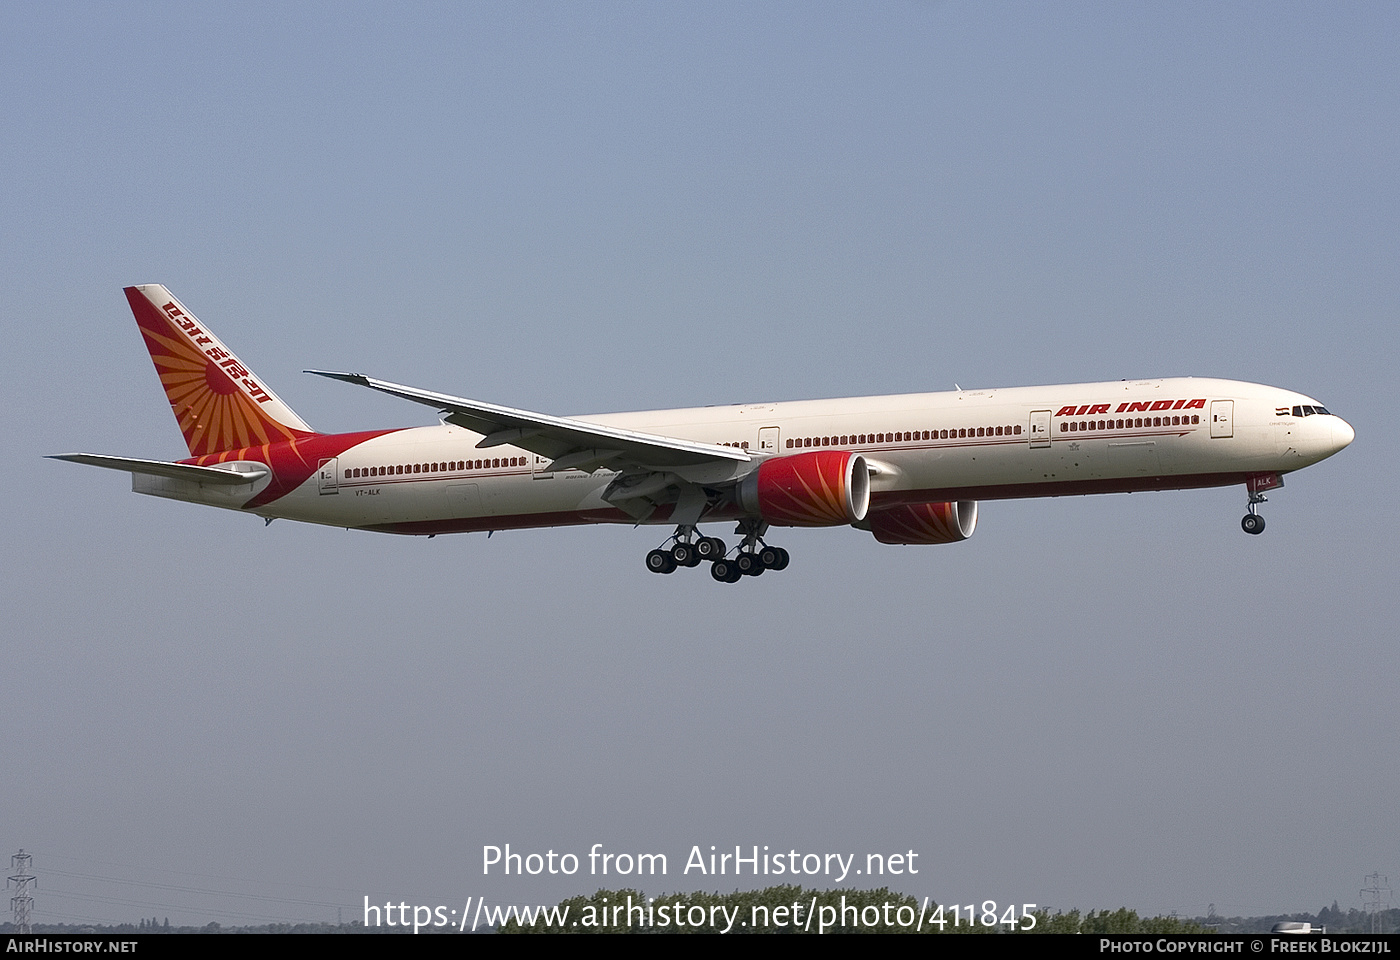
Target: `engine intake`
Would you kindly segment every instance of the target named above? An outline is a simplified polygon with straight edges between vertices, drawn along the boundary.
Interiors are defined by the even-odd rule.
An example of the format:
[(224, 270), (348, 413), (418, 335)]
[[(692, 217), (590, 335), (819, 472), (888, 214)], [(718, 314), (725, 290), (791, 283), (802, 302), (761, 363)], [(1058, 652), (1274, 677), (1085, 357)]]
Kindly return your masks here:
[(869, 474), (864, 458), (849, 451), (828, 451), (824, 450), (766, 460), (743, 480), (738, 489), (739, 503), (744, 510), (776, 526), (835, 526), (856, 523), (865, 518), (870, 500)]

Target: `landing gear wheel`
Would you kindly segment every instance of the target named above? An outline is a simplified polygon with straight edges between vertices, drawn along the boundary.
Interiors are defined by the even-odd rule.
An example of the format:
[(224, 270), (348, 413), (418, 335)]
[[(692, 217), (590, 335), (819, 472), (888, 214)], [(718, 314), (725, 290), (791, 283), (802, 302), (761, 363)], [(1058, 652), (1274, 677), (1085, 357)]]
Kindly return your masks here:
[(759, 551), (758, 556), (765, 569), (779, 571), (785, 568), (789, 561), (789, 555), (785, 548), (766, 546)]
[(763, 573), (765, 566), (757, 553), (749, 552), (740, 552), (734, 562), (741, 575), (750, 576), (757, 576)]
[(737, 582), (742, 576), (735, 562), (720, 558), (712, 563), (711, 572), (712, 578), (719, 582), (732, 583)]
[(702, 561), (707, 560), (713, 561), (721, 558), (727, 553), (727, 548), (723, 541), (717, 538), (705, 537), (696, 541), (694, 545), (698, 556)]
[(676, 568), (676, 562), (669, 551), (657, 549), (647, 553), (646, 564), (649, 571), (660, 574), (671, 574)]
[(1247, 533), (1253, 535), (1261, 534), (1265, 528), (1265, 521), (1262, 516), (1255, 514), (1248, 514), (1243, 517), (1241, 523), (1242, 529)]
[(701, 559), (694, 544), (683, 542), (678, 542), (671, 547), (670, 554), (676, 565), (683, 567), (693, 567), (699, 564)]

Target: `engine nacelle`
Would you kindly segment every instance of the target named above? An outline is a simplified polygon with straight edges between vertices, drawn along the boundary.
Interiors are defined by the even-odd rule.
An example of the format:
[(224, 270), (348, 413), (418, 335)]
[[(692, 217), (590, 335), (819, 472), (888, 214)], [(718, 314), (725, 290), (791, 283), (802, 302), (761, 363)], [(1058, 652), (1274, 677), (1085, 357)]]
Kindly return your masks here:
[(861, 526), (870, 530), (880, 543), (909, 545), (945, 544), (965, 540), (973, 534), (977, 520), (977, 501), (959, 501), (955, 502), (934, 502), (900, 506), (877, 511), (871, 514)]
[(744, 510), (776, 526), (835, 526), (856, 523), (865, 518), (870, 500), (869, 474), (864, 458), (849, 451), (833, 451), (823, 450), (766, 460), (743, 480), (738, 489), (739, 503)]

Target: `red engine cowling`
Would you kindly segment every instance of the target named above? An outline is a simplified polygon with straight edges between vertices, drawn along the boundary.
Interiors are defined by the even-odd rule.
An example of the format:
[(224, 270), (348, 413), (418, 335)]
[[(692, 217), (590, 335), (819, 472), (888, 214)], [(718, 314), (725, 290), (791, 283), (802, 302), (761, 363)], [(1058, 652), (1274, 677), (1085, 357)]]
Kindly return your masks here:
[(865, 525), (881, 543), (915, 545), (955, 543), (967, 539), (973, 534), (977, 520), (977, 501), (959, 501), (955, 502), (934, 502), (900, 506), (871, 513)]
[(740, 483), (738, 494), (741, 507), (771, 524), (779, 526), (835, 526), (855, 523), (865, 518), (870, 499), (868, 470), (863, 457), (848, 451), (815, 451), (766, 460)]

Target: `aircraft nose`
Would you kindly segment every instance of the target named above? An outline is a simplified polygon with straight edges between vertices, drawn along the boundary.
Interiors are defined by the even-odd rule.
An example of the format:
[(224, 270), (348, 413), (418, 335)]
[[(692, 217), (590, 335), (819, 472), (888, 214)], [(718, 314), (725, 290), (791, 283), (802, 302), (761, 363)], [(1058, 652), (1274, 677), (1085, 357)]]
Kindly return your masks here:
[(1333, 451), (1339, 451), (1349, 445), (1354, 439), (1355, 433), (1350, 424), (1338, 417), (1334, 417), (1332, 427), (1332, 443)]

